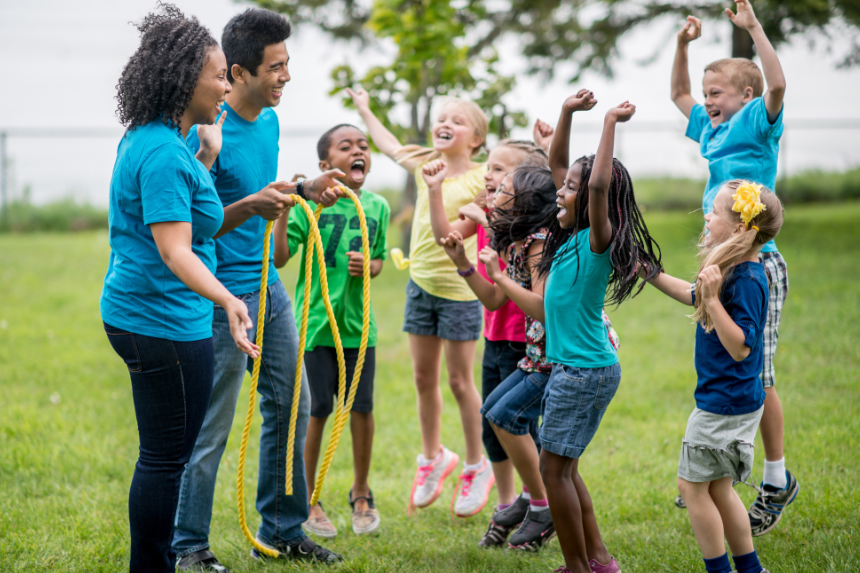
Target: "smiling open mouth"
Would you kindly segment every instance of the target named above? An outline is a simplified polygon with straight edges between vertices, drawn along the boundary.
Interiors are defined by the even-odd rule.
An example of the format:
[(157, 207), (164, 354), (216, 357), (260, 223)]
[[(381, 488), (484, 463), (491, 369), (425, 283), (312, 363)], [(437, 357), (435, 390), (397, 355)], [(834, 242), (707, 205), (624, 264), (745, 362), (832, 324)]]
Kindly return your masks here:
[(364, 159), (356, 159), (351, 163), (350, 170), (350, 176), (355, 182), (360, 183), (364, 181), (366, 170), (366, 163)]
[(452, 134), (448, 132), (442, 132), (438, 133), (437, 138), (443, 140), (449, 140), (453, 139), (453, 134)]
[(281, 97), (283, 92), (283, 86), (279, 87), (273, 88), (272, 92), (275, 97)]

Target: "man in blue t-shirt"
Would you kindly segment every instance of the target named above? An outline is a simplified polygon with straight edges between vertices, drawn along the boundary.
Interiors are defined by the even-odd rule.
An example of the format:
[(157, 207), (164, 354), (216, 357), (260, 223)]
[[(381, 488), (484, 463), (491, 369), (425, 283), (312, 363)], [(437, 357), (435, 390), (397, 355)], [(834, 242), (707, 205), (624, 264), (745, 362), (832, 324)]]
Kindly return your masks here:
[[(687, 44), (701, 36), (701, 21), (691, 15), (679, 34), (672, 76), (672, 100), (689, 120), (686, 135), (700, 144), (701, 153), (709, 162), (709, 177), (703, 199), (703, 214), (712, 212), (714, 197), (725, 182), (736, 179), (747, 179), (775, 189), (779, 140), (783, 132), (783, 104), (785, 80), (777, 55), (758, 21), (748, 0), (736, 0), (737, 14), (727, 9), (726, 13), (735, 25), (749, 32), (761, 60), (764, 73), (750, 60), (735, 58), (718, 60), (706, 66), (703, 80), (704, 106), (696, 102), (692, 95), (687, 60)], [(785, 506), (793, 501), (799, 489), (797, 479), (785, 469), (783, 449), (783, 411), (775, 386), (773, 361), (776, 350), (780, 317), (788, 289), (787, 265), (771, 240), (762, 248), (760, 256), (770, 283), (768, 315), (764, 333), (764, 364), (761, 376), (766, 398), (760, 427), (766, 458), (761, 492), (749, 512), (753, 536), (763, 535), (775, 527)], [(675, 503), (684, 508), (680, 495)], [(764, 79), (768, 88), (764, 92)]]
[[(292, 28), (284, 17), (268, 10), (249, 9), (228, 21), (222, 39), (232, 90), (227, 96), (219, 134), (216, 127), (189, 133), (188, 144), (204, 152), (198, 157), (209, 170), (224, 208), (224, 223), (216, 236), (217, 278), (248, 306), (249, 315), (256, 321), (260, 294), (264, 232), (267, 220), (275, 220), (295, 202), (284, 193), (295, 191), (329, 207), (338, 197), (334, 176), (344, 175), (338, 170), (329, 171), (299, 187), (288, 183), (273, 183), (277, 174), (279, 123), (273, 108), (279, 104), (284, 85), (290, 80), (286, 42)], [(255, 537), (259, 543), (277, 549), (285, 558), (304, 558), (328, 563), (341, 560), (339, 555), (315, 544), (304, 533), (301, 526), (308, 518), (309, 504), (304, 472), (303, 453), (311, 400), (307, 380), (302, 380), (293, 459), (293, 496), (285, 495), (284, 472), (298, 348), (298, 336), (291, 303), (275, 269), (272, 248), (268, 264), (267, 304), (262, 359), (258, 389), (263, 420), (260, 441), (260, 461), (256, 506), (262, 521)], [(217, 470), (226, 445), (245, 372), (252, 370), (253, 362), (234, 345), (225, 311), (216, 305), (212, 326), (215, 355), (214, 385), (207, 413), (182, 481), (173, 541), (180, 570), (226, 571), (210, 549), (209, 535)], [(219, 154), (207, 153), (210, 141), (221, 136), (223, 143)], [(251, 557), (261, 558), (255, 548)]]

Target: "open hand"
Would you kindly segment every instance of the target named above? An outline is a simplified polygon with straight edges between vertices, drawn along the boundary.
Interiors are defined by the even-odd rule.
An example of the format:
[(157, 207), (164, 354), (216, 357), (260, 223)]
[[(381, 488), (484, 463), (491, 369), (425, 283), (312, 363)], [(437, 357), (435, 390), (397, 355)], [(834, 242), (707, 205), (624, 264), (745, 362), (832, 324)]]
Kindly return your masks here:
[(306, 181), (304, 188), (306, 197), (311, 200), (326, 207), (332, 206), (337, 200), (346, 196), (342, 188), (343, 184), (335, 177), (344, 177), (345, 175), (340, 169), (330, 169), (314, 179), (310, 185)]
[(468, 270), (472, 265), (465, 252), (463, 235), (458, 231), (452, 231), (447, 238), (441, 239), (440, 243), (443, 247), (445, 251), (458, 268), (459, 270), (464, 271)]
[(580, 89), (576, 95), (568, 97), (563, 104), (563, 110), (568, 112), (585, 111), (592, 109), (597, 103), (593, 93), (586, 89)]
[(554, 128), (545, 122), (537, 119), (534, 126), (533, 135), (534, 143), (543, 149), (543, 150), (548, 152), (554, 132)]
[(369, 110), (370, 97), (368, 92), (364, 90), (360, 85), (355, 90), (348, 88), (345, 90), (352, 100), (353, 104), (359, 112), (360, 111)]
[(737, 14), (733, 13), (730, 8), (725, 9), (725, 13), (735, 25), (743, 29), (750, 30), (759, 25), (759, 23), (755, 15), (752, 7), (748, 0), (734, 0), (737, 7)]
[(500, 269), (498, 253), (489, 246), (485, 246), (479, 253), (479, 259), (481, 263), (485, 265), (486, 271), (489, 278), (496, 282), (498, 278), (502, 274)]
[(694, 16), (688, 16), (686, 24), (677, 35), (678, 43), (681, 44), (686, 44), (701, 37), (702, 29), (702, 21)]
[(247, 331), (254, 326), (248, 314), (247, 306), (239, 299), (234, 297), (224, 308), (227, 314), (230, 331), (237, 348), (252, 358), (257, 358), (260, 352), (260, 348), (249, 340)]
[(485, 210), (475, 203), (470, 203), (458, 209), (458, 215), (461, 220), (465, 220), (468, 219), (474, 221), (475, 223), (484, 227), (488, 226), (487, 216)]
[(627, 100), (621, 104), (609, 110), (606, 115), (607, 118), (612, 118), (619, 122), (626, 122), (633, 116), (637, 108)]
[(435, 191), (440, 190), (443, 182), (447, 174), (447, 164), (442, 159), (436, 159), (438, 160), (431, 161), (424, 165), (422, 169), (422, 175), (430, 190)]
[(698, 276), (701, 286), (701, 292), (697, 294), (705, 301), (719, 300), (719, 292), (722, 275), (718, 265), (710, 265), (701, 271)]

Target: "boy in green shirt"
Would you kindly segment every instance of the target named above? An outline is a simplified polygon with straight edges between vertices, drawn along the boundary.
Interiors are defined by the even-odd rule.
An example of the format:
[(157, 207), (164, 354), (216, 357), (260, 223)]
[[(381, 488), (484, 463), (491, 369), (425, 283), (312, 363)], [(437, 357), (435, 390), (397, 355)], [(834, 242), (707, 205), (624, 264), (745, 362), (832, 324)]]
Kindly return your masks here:
[[(356, 208), (352, 200), (344, 199), (323, 211), (318, 222), (324, 250), (330, 301), (337, 321), (345, 357), (348, 394), (357, 360), (361, 337), (363, 312), (363, 263), (361, 230)], [(311, 412), (305, 448), (305, 458), (309, 496), (314, 492), (314, 482), (325, 424), (333, 409), (333, 401), (338, 389), (338, 367), (333, 338), (322, 299), (318, 262), (314, 257), (311, 281), (311, 297), (306, 345), (305, 361), (311, 392)], [(340, 124), (327, 131), (320, 139), (317, 146), (321, 170), (338, 168), (346, 175), (340, 180), (358, 196), (365, 214), (369, 239), (371, 277), (375, 277), (381, 272), (387, 249), (386, 234), (390, 217), (390, 208), (385, 198), (361, 188), (370, 167), (370, 149), (365, 133), (352, 125)], [(350, 428), (353, 440), (354, 476), (349, 502), (353, 509), (353, 529), (356, 534), (369, 534), (378, 528), (380, 521), (367, 480), (370, 466), (374, 428), (372, 397), (377, 333), (372, 307), (366, 357), (350, 418)], [(285, 212), (275, 225), (275, 265), (280, 268), (307, 242), (309, 227), (307, 215), (300, 207)], [(337, 531), (318, 502), (303, 526), (307, 532), (327, 538), (336, 537)], [(306, 278), (303, 263), (300, 268), (294, 305), (297, 323), (300, 324)]]

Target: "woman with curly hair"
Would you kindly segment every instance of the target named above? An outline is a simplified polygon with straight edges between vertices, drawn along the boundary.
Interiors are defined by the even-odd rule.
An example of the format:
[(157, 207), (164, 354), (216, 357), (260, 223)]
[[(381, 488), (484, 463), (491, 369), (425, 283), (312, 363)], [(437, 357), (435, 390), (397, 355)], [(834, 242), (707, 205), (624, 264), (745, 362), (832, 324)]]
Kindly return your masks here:
[(220, 151), (220, 126), (204, 128), (206, 143), (195, 158), (184, 139), (193, 125), (214, 125), (229, 86), (225, 56), (206, 28), (171, 5), (160, 5), (160, 11), (147, 15), (138, 26), (142, 43), (124, 69), (118, 84), (118, 113), (121, 123), (128, 128), (118, 148), (110, 189), (109, 231), (111, 255), (99, 306), (108, 339), (130, 372), (140, 447), (129, 496), (132, 572), (174, 572), (175, 554), (170, 545), (181, 477), (204, 419), (213, 382), (213, 354), (212, 331), (213, 302), (225, 309), (236, 346), (252, 357), (260, 350), (248, 340), (246, 330), (253, 327), (245, 305), (215, 278), (215, 236), (221, 228), (225, 213), (204, 163)]

